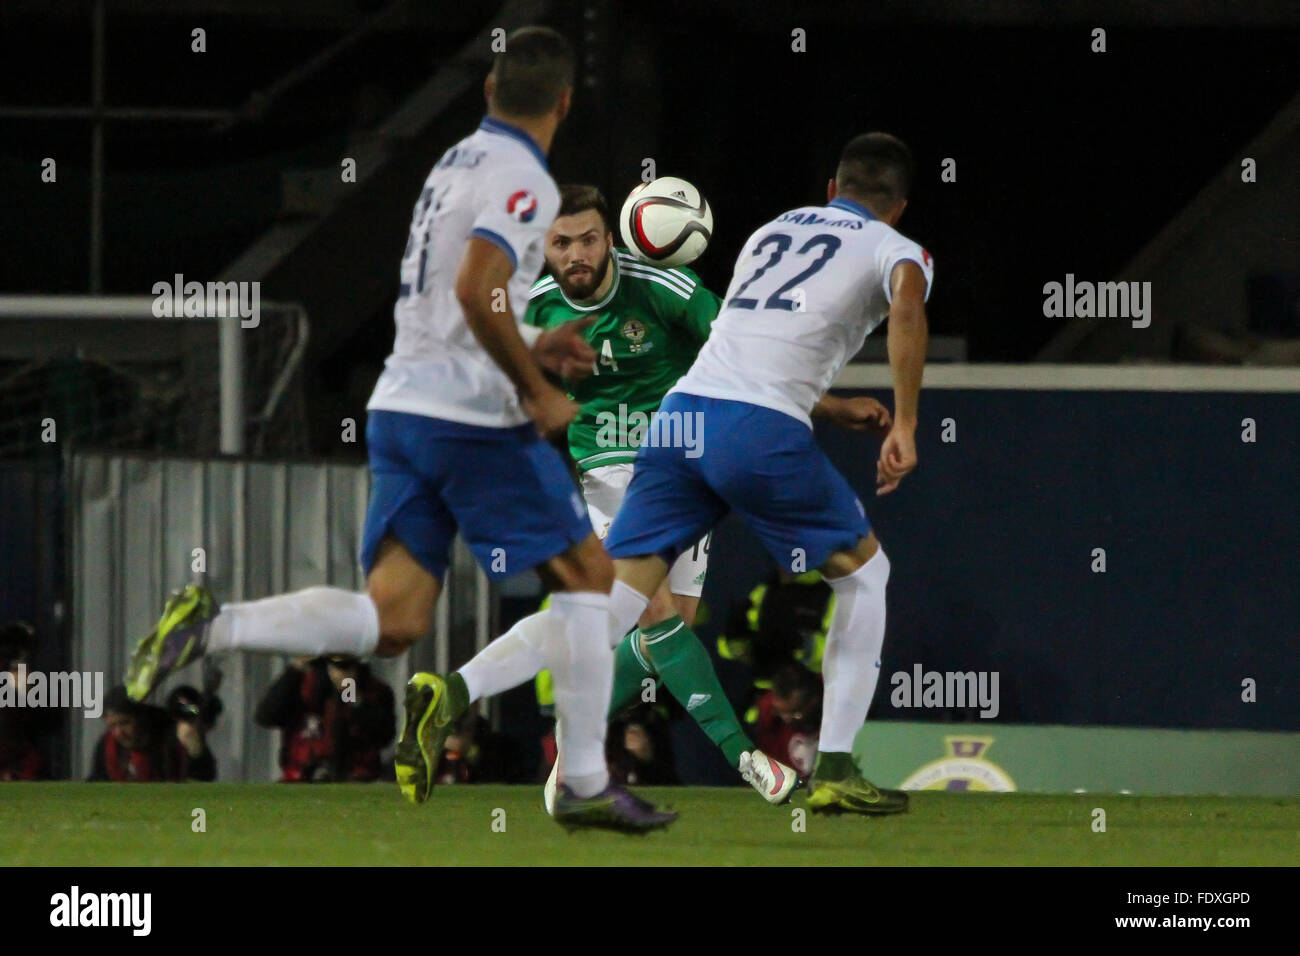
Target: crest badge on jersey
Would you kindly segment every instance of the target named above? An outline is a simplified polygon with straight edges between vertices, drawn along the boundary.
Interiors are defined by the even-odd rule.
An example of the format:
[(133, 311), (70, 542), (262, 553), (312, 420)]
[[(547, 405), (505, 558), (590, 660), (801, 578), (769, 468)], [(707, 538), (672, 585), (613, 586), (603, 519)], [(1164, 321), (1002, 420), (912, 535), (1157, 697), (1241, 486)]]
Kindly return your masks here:
[(519, 190), (512, 194), (507, 201), (507, 211), (510, 216), (517, 221), (523, 223), (531, 222), (536, 215), (538, 204), (536, 196), (528, 190)]
[(645, 342), (646, 328), (642, 322), (635, 318), (629, 318), (621, 328), (621, 334), (630, 343), (629, 352), (633, 354), (639, 354), (643, 352), (647, 352), (653, 348), (653, 342)]

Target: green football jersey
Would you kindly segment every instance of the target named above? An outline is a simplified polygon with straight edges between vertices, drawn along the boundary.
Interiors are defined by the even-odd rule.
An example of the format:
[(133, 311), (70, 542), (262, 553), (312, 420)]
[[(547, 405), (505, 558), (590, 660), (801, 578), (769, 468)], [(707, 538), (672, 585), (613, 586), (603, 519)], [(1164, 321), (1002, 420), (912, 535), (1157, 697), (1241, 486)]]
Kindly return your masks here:
[(568, 301), (553, 276), (544, 277), (532, 286), (525, 322), (545, 329), (594, 314), (597, 320), (583, 331), (598, 356), (591, 376), (570, 386), (570, 395), (581, 407), (568, 432), (570, 452), (582, 472), (598, 466), (633, 461), (651, 417), (666, 393), (691, 366), (720, 308), (720, 299), (707, 289), (690, 270), (651, 265), (616, 247), (610, 267), (614, 272), (613, 284), (599, 302), (581, 306)]

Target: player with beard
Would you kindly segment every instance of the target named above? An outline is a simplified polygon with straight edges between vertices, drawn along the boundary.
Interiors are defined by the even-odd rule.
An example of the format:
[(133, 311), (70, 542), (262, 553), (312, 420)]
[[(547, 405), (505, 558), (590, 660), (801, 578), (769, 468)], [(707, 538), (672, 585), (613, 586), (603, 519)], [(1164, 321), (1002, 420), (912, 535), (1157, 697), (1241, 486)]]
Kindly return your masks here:
[(778, 566), (794, 572), (817, 567), (835, 595), (823, 662), (824, 694), (819, 741), (808, 804), (814, 812), (880, 814), (906, 810), (907, 793), (875, 786), (864, 776), (852, 750), (879, 680), (890, 562), (871, 528), (859, 495), (815, 442), (810, 413), (873, 329), (888, 320), (887, 350), (894, 381), (895, 420), (883, 441), (877, 468), (877, 495), (890, 493), (916, 465), (917, 412), (928, 336), (925, 309), (934, 274), (934, 260), (922, 246), (897, 231), (913, 181), (912, 153), (900, 139), (880, 132), (857, 136), (844, 147), (824, 204), (787, 210), (753, 232), (739, 254), (725, 301), (695, 362), (665, 396), (656, 420), (700, 421), (707, 455), (689, 455), (673, 444), (645, 442), (637, 455), (635, 476), (603, 544), (615, 560), (616, 580), (610, 594), (611, 643), (641, 617), (677, 558), (729, 511), (743, 518)]
[[(569, 383), (570, 393), (581, 409), (568, 428), (569, 448), (581, 474), (582, 491), (596, 532), (603, 538), (620, 506), (650, 419), (668, 390), (689, 369), (709, 333), (721, 303), (689, 269), (656, 267), (614, 246), (606, 200), (594, 186), (568, 185), (560, 187), (560, 209), (546, 236), (545, 253), (549, 275), (533, 285), (525, 322), (550, 330), (577, 319), (589, 320), (582, 333), (597, 355), (592, 374)], [(720, 685), (707, 652), (692, 629), (707, 568), (709, 538), (707, 534), (679, 556), (638, 622), (617, 644), (610, 717), (639, 699), (647, 678), (663, 684), (722, 751), (729, 763), (772, 804), (785, 803), (798, 780), (796, 771), (759, 751), (743, 730)], [(887, 410), (870, 398), (842, 399), (830, 395), (817, 411), (856, 428), (874, 422), (888, 427)], [(548, 807), (556, 778), (555, 769), (547, 785)]]

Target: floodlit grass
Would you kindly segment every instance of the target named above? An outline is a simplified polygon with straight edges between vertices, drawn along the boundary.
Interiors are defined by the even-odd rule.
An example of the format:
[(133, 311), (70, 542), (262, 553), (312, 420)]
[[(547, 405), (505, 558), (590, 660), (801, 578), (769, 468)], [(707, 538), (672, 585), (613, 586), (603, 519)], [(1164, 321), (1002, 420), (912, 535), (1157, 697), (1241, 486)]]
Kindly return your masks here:
[[(1060, 795), (919, 792), (908, 813), (890, 818), (822, 817), (803, 812), (802, 796), (784, 808), (769, 807), (747, 788), (649, 788), (638, 792), (681, 810), (682, 818), (668, 830), (639, 837), (603, 832), (567, 832), (543, 815), (540, 786), (442, 787), (421, 807), (406, 805), (393, 785), (273, 785), (205, 784), (159, 785), (54, 783), (0, 785), (0, 865), (638, 865), (1295, 865), (1300, 856), (1300, 799), (1237, 797), (1142, 797), (1098, 794)], [(1106, 833), (1093, 832), (1093, 809), (1106, 811)], [(205, 811), (207, 832), (192, 832), (195, 808)], [(493, 831), (493, 819), (504, 820), (504, 832)]]

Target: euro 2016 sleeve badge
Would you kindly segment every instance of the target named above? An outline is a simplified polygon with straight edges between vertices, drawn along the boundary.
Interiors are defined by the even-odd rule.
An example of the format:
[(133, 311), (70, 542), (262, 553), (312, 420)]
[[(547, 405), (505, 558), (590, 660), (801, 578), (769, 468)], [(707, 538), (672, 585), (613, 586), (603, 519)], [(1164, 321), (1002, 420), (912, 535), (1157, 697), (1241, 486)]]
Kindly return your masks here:
[(532, 221), (536, 214), (539, 203), (533, 193), (527, 190), (518, 190), (507, 199), (507, 212), (515, 220), (522, 223), (527, 223)]

